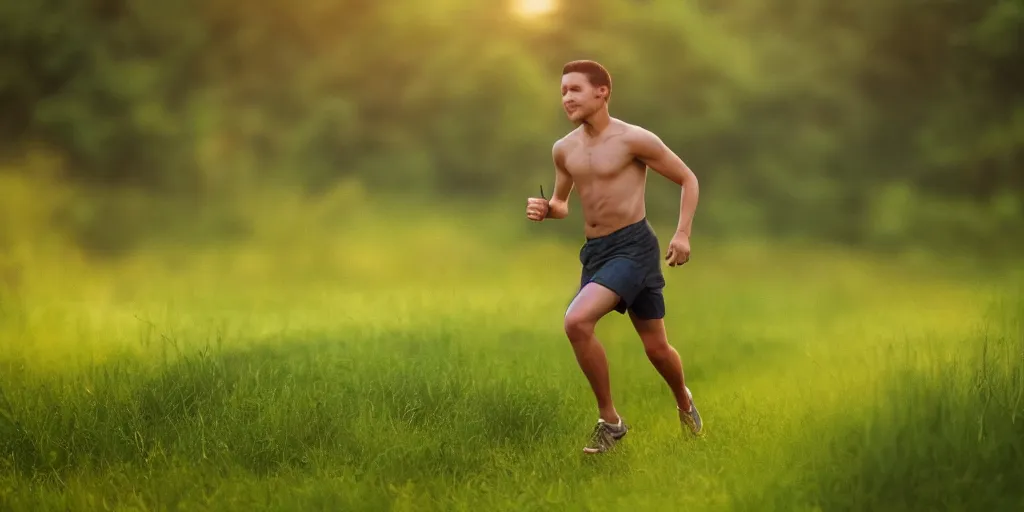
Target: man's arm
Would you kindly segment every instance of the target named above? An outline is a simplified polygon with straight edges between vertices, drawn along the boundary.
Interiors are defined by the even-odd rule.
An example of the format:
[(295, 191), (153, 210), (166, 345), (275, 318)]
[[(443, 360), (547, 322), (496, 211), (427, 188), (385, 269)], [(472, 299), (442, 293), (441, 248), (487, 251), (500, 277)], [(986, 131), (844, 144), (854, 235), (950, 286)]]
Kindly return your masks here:
[(551, 198), (548, 202), (548, 209), (547, 218), (562, 219), (568, 216), (568, 198), (574, 185), (573, 181), (564, 164), (564, 155), (561, 149), (561, 141), (557, 141), (552, 148), (552, 157), (555, 169), (555, 175), (554, 190)]
[(692, 228), (692, 223), (699, 197), (699, 186), (697, 178), (693, 172), (671, 149), (667, 147), (659, 137), (648, 130), (637, 127), (630, 138), (630, 145), (634, 155), (649, 167), (673, 182), (681, 186), (680, 212), (677, 231), (689, 238)]
[(565, 218), (568, 214), (568, 198), (573, 186), (573, 181), (564, 164), (564, 153), (561, 146), (562, 139), (553, 145), (552, 156), (556, 172), (554, 190), (551, 199), (537, 198), (529, 198), (527, 204), (527, 218), (534, 221), (541, 221), (547, 218), (558, 219)]

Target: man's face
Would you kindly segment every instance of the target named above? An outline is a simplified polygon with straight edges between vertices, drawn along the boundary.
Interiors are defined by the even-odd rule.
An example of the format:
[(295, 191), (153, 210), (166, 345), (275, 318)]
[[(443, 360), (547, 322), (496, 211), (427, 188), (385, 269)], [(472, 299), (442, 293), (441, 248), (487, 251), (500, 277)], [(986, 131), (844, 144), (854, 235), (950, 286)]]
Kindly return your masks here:
[(600, 109), (603, 105), (607, 91), (607, 86), (595, 87), (591, 85), (586, 75), (576, 72), (572, 72), (563, 75), (561, 84), (562, 102), (566, 113), (570, 120), (578, 123)]

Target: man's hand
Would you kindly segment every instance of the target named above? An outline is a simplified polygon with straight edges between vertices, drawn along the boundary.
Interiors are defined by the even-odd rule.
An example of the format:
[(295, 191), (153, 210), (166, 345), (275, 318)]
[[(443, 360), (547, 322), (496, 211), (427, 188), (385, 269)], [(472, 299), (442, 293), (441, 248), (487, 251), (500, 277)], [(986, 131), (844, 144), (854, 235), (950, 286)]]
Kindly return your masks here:
[(529, 198), (527, 204), (526, 215), (528, 219), (539, 222), (548, 216), (550, 206), (548, 200), (541, 198)]
[(690, 257), (690, 245), (688, 235), (682, 232), (676, 232), (670, 243), (666, 256), (666, 260), (670, 267), (686, 264)]

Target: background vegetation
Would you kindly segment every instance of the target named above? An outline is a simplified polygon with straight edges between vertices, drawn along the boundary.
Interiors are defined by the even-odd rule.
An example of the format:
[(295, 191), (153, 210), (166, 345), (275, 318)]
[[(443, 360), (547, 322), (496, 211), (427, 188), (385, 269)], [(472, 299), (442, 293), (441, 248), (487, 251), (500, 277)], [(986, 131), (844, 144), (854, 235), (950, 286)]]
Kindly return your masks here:
[[(1024, 413), (1024, 168), (1024, 2), (1017, 0), (560, 1), (553, 13), (526, 16), (511, 2), (232, 1), (68, 0), (0, 3), (0, 508), (20, 510), (331, 510), (696, 509), (707, 510), (1009, 510), (1022, 508)], [(562, 313), (575, 290), (582, 219), (575, 204), (568, 220), (533, 224), (525, 220), (525, 198), (552, 183), (551, 143), (571, 128), (558, 105), (561, 64), (576, 57), (601, 60), (613, 73), (612, 114), (655, 131), (695, 169), (702, 183), (690, 264), (667, 271), (668, 329), (708, 426), (705, 440), (683, 437), (668, 393), (624, 317), (612, 315), (597, 330), (609, 353), (617, 405), (634, 429), (618, 451), (596, 459), (579, 453), (597, 413), (561, 328)], [(649, 215), (664, 244), (678, 217), (679, 188), (652, 174), (648, 190)]]
[[(655, 131), (699, 173), (707, 199), (700, 211), (699, 234), (772, 233), (886, 247), (928, 246), (942, 251), (991, 253), (1018, 249), (1023, 236), (1024, 73), (1020, 65), (1024, 4), (1018, 0), (872, 0), (850, 3), (815, 0), (695, 2), (603, 0), (559, 2), (557, 11), (541, 17), (515, 16), (514, 3), (461, 0), (366, 2), (351, 0), (269, 1), (252, 4), (228, 0), (165, 2), (133, 0), (74, 0), (65, 2), (5, 2), (0, 8), (3, 59), (0, 65), (0, 138), (8, 154), (21, 155), (28, 149), (59, 159), (58, 178), (105, 195), (101, 204), (78, 205), (59, 222), (83, 244), (97, 251), (119, 251), (157, 233), (194, 223), (196, 214), (217, 213), (218, 234), (246, 229), (227, 204), (246, 200), (253, 187), (288, 183), (311, 195), (323, 194), (341, 182), (356, 180), (374, 193), (403, 192), (444, 201), (462, 197), (518, 201), (552, 179), (549, 145), (570, 128), (559, 108), (558, 79), (562, 62), (589, 57), (607, 64), (615, 80), (613, 114)], [(678, 194), (668, 186), (652, 189), (652, 209), (667, 216), (677, 209)], [(170, 197), (182, 208), (161, 210)], [(132, 194), (105, 197), (129, 187)]]

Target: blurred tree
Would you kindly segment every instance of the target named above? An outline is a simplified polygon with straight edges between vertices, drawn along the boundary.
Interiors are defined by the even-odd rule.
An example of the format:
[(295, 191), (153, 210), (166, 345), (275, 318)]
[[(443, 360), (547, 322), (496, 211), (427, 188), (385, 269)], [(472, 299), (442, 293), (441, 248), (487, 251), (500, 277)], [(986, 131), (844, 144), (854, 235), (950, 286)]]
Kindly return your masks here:
[[(311, 192), (326, 190), (338, 180), (356, 178), (377, 190), (496, 196), (514, 189), (533, 194), (537, 182), (551, 183), (550, 144), (571, 128), (561, 114), (557, 90), (562, 62), (592, 57), (607, 64), (614, 77), (613, 114), (654, 130), (700, 174), (705, 199), (700, 225), (717, 232), (755, 231), (887, 244), (898, 239), (940, 245), (954, 233), (984, 247), (1024, 233), (1024, 82), (1023, 59), (1024, 0), (869, 0), (854, 3), (813, 0), (687, 2), (610, 0), (562, 0), (556, 12), (530, 19), (514, 15), (505, 1), (371, 2), (363, 0), (152, 2), (139, 0), (0, 2), (0, 147), (9, 153), (42, 143), (69, 161), (67, 179), (104, 187), (138, 186), (158, 195), (189, 198), (234, 196), (269, 180), (299, 184)], [(674, 215), (679, 195), (671, 187), (651, 187), (651, 210)]]

